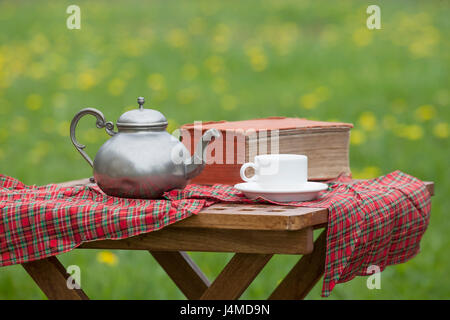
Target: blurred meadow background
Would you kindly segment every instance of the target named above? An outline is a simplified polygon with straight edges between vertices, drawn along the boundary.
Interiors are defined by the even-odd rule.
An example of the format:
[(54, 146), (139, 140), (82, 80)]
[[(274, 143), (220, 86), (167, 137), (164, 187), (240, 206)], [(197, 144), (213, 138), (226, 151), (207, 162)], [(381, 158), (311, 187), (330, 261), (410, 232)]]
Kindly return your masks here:
[[(436, 181), (431, 222), (422, 242), (422, 252), (408, 263), (387, 268), (382, 274), (382, 290), (367, 290), (365, 277), (336, 286), (329, 299), (450, 299), (450, 235), (450, 205), (449, 86), (449, 59), (450, 5), (448, 1), (314, 1), (286, 0), (242, 1), (132, 1), (4, 1), (0, 2), (0, 173), (17, 178), (28, 184), (44, 184), (88, 177), (92, 174), (90, 167), (72, 146), (69, 136), (69, 124), (75, 113), (83, 107), (96, 107), (104, 113), (107, 120), (114, 121), (125, 111), (137, 107), (136, 96), (146, 96), (146, 107), (160, 110), (169, 120), (171, 130), (194, 120), (234, 120), (273, 116), (287, 116), (355, 123), (351, 138), (351, 167), (355, 178), (372, 178), (398, 169), (422, 179)], [(185, 298), (147, 252), (96, 251), (73, 251), (60, 257), (64, 265), (76, 264), (81, 267), (82, 287), (92, 299), (181, 299)], [(20, 265), (0, 268), (0, 299), (39, 299), (45, 298)], [(299, 258), (294, 256), (275, 256), (244, 295), (243, 299), (264, 299)], [(109, 136), (102, 130), (96, 129), (94, 118), (86, 117), (80, 123), (78, 136), (91, 156)], [(212, 280), (230, 258), (231, 254), (193, 253), (193, 258)], [(381, 30), (368, 30), (366, 9), (371, 3), (381, 6)], [(66, 7), (75, 3), (81, 7), (81, 30), (68, 30)], [(307, 298), (320, 299), (321, 280)]]

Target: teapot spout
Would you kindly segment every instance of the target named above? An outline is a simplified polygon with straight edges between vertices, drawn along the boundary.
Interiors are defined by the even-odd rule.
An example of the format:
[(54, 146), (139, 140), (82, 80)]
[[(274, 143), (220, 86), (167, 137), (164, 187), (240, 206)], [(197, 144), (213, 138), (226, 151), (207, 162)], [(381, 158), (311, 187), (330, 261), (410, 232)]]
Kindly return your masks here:
[(190, 179), (198, 175), (203, 169), (206, 163), (206, 149), (209, 144), (213, 138), (217, 138), (221, 137), (221, 133), (216, 129), (213, 128), (206, 131), (197, 144), (195, 152), (188, 162), (185, 166), (185, 175), (186, 179)]

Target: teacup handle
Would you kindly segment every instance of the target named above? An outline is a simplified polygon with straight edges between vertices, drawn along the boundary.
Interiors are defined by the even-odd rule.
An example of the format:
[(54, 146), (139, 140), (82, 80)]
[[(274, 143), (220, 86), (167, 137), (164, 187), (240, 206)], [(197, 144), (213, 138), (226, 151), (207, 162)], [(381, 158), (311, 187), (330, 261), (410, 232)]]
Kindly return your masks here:
[[(245, 163), (245, 164), (241, 166), (240, 173), (240, 175), (241, 179), (247, 182), (249, 182), (256, 181), (257, 177), (257, 175), (256, 173), (258, 169), (258, 167), (255, 163), (251, 162), (247, 163)], [(255, 170), (255, 174), (251, 177), (250, 178), (246, 176), (245, 171), (248, 168), (252, 168)]]

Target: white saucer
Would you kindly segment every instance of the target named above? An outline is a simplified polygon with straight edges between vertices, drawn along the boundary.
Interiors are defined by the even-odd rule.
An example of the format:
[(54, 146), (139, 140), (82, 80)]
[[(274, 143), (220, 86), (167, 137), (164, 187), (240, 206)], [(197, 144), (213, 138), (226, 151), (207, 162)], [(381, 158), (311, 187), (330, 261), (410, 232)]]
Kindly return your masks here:
[(236, 189), (242, 192), (250, 199), (255, 199), (259, 197), (269, 200), (277, 202), (309, 201), (317, 198), (319, 192), (328, 189), (328, 185), (324, 183), (314, 182), (307, 182), (302, 184), (291, 186), (271, 188), (264, 187), (254, 182), (248, 182), (246, 183), (239, 183), (234, 186)]

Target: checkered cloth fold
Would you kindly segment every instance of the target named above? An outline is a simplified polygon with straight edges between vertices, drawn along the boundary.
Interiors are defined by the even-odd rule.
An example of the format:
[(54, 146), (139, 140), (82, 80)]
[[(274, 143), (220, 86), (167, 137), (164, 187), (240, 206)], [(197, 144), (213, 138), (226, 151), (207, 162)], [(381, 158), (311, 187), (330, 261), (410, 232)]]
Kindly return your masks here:
[[(262, 199), (250, 200), (231, 186), (221, 185), (208, 186), (190, 185), (184, 189), (166, 192), (161, 200), (141, 200), (116, 198), (105, 195), (96, 186), (62, 187), (50, 185), (40, 187), (27, 186), (12, 178), (0, 174), (0, 266), (4, 266), (36, 260), (70, 251), (84, 242), (105, 239), (120, 239), (156, 230), (197, 213), (204, 207), (219, 202), (250, 203), (270, 201)], [(327, 191), (322, 192), (317, 200), (306, 202), (293, 202), (289, 204), (294, 206), (323, 207), (329, 209), (325, 271), (321, 296), (327, 297), (336, 284), (348, 281), (359, 275), (371, 274), (369, 267), (376, 264), (381, 271), (388, 265), (405, 262), (418, 253), (420, 240), (428, 225), (431, 207), (430, 195), (422, 181), (399, 171), (375, 179), (362, 181), (338, 181), (330, 183)]]

